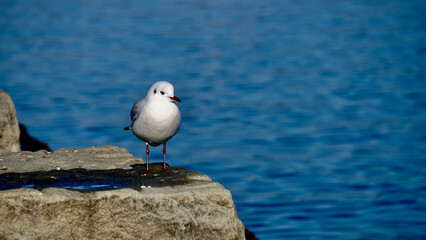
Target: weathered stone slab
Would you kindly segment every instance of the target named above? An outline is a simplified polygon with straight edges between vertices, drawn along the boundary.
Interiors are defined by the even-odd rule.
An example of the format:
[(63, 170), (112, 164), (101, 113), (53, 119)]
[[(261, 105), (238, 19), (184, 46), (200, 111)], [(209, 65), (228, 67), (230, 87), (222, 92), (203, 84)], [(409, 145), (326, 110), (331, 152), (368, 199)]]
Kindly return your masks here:
[(59, 168), (65, 170), (76, 168), (82, 168), (91, 170), (98, 169), (114, 169), (118, 168), (127, 169), (132, 169), (131, 165), (144, 162), (141, 158), (137, 158), (128, 152), (126, 149), (115, 146), (101, 146), (76, 149), (78, 148), (68, 148), (58, 149), (53, 152), (43, 151), (32, 152), (26, 151), (19, 152), (14, 154), (0, 153), (0, 166), (3, 168), (0, 173), (11, 172), (22, 172), (43, 171), (47, 171)]
[(0, 152), (15, 152), (20, 151), (19, 136), (20, 134), (17, 116), (14, 104), (10, 97), (7, 93), (0, 89)]
[[(6, 170), (0, 170), (0, 182), (9, 184), (25, 182), (29, 184), (33, 183), (35, 188), (10, 188), (0, 192), (0, 239), (244, 239), (244, 226), (238, 218), (232, 199), (231, 193), (218, 183), (212, 181), (208, 176), (176, 167), (169, 167), (167, 172), (161, 173), (162, 166), (150, 166), (152, 174), (143, 174), (145, 168), (142, 160), (134, 157), (124, 149), (112, 146), (100, 146), (100, 147), (81, 149), (61, 149), (50, 154), (44, 151), (33, 153), (24, 152), (11, 154), (0, 154), (1, 165), (11, 166)], [(77, 190), (76, 184), (82, 180), (96, 184), (113, 182), (112, 189), (116, 183), (119, 189), (97, 191), (93, 190)], [(63, 184), (64, 180), (74, 181), (73, 190), (50, 185)], [(26, 170), (18, 172), (20, 166)], [(23, 165), (20, 161), (31, 162)], [(75, 169), (82, 166), (88, 169)], [(59, 166), (61, 170), (51, 169)], [(115, 158), (117, 163), (113, 163)]]

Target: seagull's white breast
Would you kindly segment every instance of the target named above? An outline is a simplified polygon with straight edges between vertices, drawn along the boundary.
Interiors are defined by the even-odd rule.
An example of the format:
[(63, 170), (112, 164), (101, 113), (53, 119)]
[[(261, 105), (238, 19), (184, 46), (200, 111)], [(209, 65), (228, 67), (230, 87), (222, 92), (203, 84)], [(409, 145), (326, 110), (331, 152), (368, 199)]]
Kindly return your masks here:
[(132, 126), (133, 133), (140, 139), (144, 141), (153, 146), (156, 146), (166, 142), (172, 137), (176, 134), (180, 126), (181, 119), (181, 115), (178, 107), (173, 102), (153, 99), (150, 101), (146, 101), (143, 107), (141, 107), (139, 116), (134, 122)]

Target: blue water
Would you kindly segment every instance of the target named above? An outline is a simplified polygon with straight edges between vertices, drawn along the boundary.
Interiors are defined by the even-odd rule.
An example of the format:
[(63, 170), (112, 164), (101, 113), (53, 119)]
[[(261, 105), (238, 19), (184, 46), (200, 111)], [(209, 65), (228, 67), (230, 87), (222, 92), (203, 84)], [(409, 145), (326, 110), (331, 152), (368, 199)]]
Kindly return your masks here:
[[(167, 163), (207, 174), (230, 190), (242, 222), (261, 239), (426, 239), (426, 5), (424, 1), (289, 1), (220, 0), (214, 1), (180, 0), (140, 1), (49, 1), (4, 0), (0, 3), (0, 87), (10, 94), (16, 105), (19, 121), (27, 125), (30, 134), (49, 143), (53, 149), (111, 144), (126, 148), (133, 154), (144, 158), (144, 143), (122, 128), (130, 123), (129, 111), (132, 105), (155, 81), (166, 80), (175, 84), (175, 95), (181, 98), (182, 124), (179, 133), (168, 142)], [(161, 162), (161, 148), (152, 148), (152, 160)]]

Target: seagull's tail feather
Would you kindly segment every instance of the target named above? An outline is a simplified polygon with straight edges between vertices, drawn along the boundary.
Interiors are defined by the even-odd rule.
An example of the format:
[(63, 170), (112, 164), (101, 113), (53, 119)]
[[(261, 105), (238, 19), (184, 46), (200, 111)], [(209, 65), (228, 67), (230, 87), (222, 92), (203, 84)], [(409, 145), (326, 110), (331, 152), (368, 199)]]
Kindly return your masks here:
[(128, 126), (123, 129), (125, 130), (131, 130), (133, 128), (130, 126)]

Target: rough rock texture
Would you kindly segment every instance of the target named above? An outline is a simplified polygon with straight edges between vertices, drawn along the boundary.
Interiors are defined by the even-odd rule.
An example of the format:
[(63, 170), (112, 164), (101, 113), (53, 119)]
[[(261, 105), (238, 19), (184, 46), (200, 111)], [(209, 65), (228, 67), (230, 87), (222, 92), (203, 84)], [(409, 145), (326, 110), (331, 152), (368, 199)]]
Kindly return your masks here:
[[(0, 190), (0, 239), (244, 239), (244, 226), (238, 218), (232, 199), (231, 193), (218, 183), (212, 181), (208, 176), (176, 167), (169, 167), (167, 172), (161, 173), (162, 165), (153, 165), (149, 168), (155, 173), (143, 174), (145, 167), (141, 160), (132, 156), (124, 149), (112, 146), (102, 146), (85, 149), (61, 149), (49, 154), (44, 151), (33, 153), (28, 152), (0, 154), (0, 165), (10, 166), (5, 170), (0, 170), (0, 181), (12, 183), (23, 181), (27, 183), (38, 182), (35, 188), (15, 188), (9, 183), (9, 190)], [(117, 189), (97, 191), (93, 190), (84, 190), (68, 189), (50, 186), (49, 183), (57, 183), (63, 176), (87, 180), (106, 181), (120, 182), (124, 186)], [(88, 169), (73, 169), (81, 166)], [(22, 164), (28, 161), (32, 164)]]
[(44, 171), (54, 170), (58, 167), (64, 170), (68, 170), (74, 168), (81, 168), (93, 170), (96, 169), (114, 169), (118, 168), (125, 169), (132, 169), (131, 164), (143, 163), (143, 160), (132, 155), (126, 149), (115, 146), (96, 146), (98, 147), (80, 148), (82, 149), (72, 148), (68, 148), (58, 149), (53, 152), (43, 151), (45, 150), (34, 152), (24, 151), (13, 154), (5, 154), (0, 153), (0, 160), (1, 158), (0, 164), (3, 168), (0, 173), (13, 172), (21, 172)]
[(16, 152), (20, 151), (19, 136), (20, 132), (19, 131), (19, 127), (15, 107), (13, 102), (10, 97), (7, 93), (0, 89), (0, 152)]

